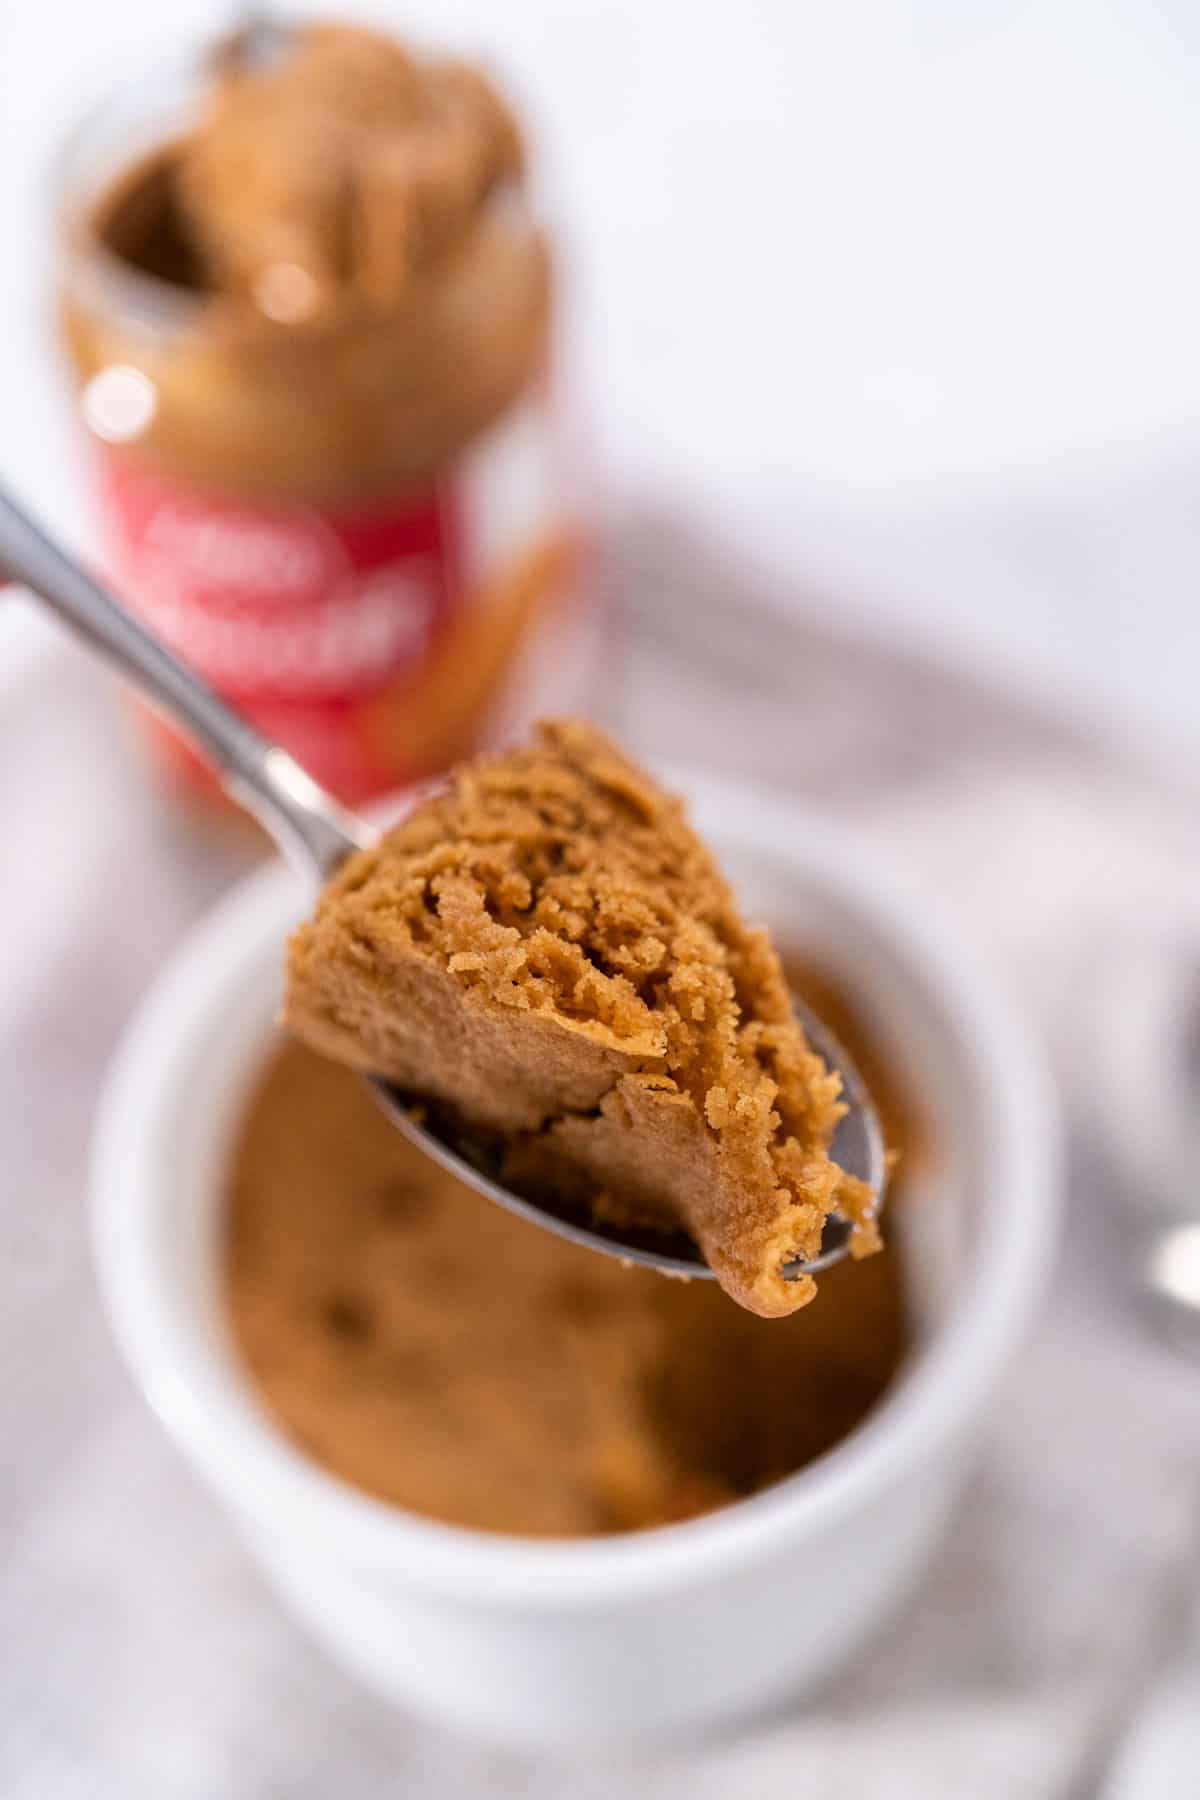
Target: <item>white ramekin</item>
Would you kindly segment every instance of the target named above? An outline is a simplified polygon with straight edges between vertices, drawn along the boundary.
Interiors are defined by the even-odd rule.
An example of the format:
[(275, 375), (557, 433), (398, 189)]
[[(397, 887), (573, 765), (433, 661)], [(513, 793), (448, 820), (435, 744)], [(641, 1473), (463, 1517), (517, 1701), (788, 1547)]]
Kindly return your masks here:
[(919, 1346), (890, 1396), (850, 1439), (793, 1479), (708, 1517), (655, 1531), (587, 1542), (526, 1541), (441, 1526), (367, 1497), (325, 1473), (288, 1442), (264, 1412), (234, 1359), (215, 1281), (218, 1218), (231, 1134), (270, 1043), (280, 990), (282, 937), (307, 900), (287, 870), (271, 868), (233, 893), (182, 946), (126, 1034), (100, 1104), (94, 1158), (94, 1233), (101, 1283), (115, 1332), (137, 1380), (168, 1431), (224, 1499), (280, 1593), (338, 1659), (382, 1693), (462, 1729), (525, 1746), (668, 1736), (744, 1717), (828, 1676), (908, 1594), (933, 1554), (991, 1397), (1040, 1298), (1055, 1231), (1057, 1194), (1054, 1113), (1040, 1058), (1003, 998), (924, 899), (908, 892), (857, 843), (784, 799), (699, 776), (683, 779), (699, 827), (717, 846), (751, 913), (851, 983), (919, 1093), (940, 1155), (891, 1226), (903, 1244), (918, 1321)]

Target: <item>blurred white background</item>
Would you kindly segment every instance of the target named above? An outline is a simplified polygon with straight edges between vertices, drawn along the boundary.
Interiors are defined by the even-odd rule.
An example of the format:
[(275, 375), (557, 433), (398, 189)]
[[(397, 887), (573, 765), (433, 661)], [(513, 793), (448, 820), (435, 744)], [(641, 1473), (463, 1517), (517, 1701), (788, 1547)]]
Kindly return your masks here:
[[(1195, 217), (1200, 156), (1200, 10), (1188, 0), (912, 0), (839, 0), (839, 5), (744, 0), (734, 9), (640, 0), (440, 0), (437, 6), (383, 2), (349, 10), (493, 53), (533, 103), (561, 171), (579, 272), (594, 411), (610, 490), (680, 501), (828, 602), (1034, 671), (1115, 706), (1136, 731), (1160, 727), (1200, 747), (1200, 712), (1193, 699), (1200, 626), (1193, 588), (1200, 563), (1200, 252)], [(0, 297), (4, 405), (0, 469), (72, 535), (86, 531), (50, 349), (45, 250), (46, 168), (63, 125), (113, 77), (229, 20), (232, 8), (205, 0), (105, 0), (103, 7), (47, 0), (0, 11), (0, 209), (8, 251)], [(37, 629), (13, 606), (3, 622), (10, 647)]]

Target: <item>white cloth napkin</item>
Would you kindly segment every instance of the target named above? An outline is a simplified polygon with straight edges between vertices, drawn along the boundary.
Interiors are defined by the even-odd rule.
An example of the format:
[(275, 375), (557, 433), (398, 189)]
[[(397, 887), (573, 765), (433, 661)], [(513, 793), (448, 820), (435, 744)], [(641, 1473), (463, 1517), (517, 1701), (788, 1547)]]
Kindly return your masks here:
[(187, 924), (238, 871), (240, 852), (175, 816), (147, 780), (94, 664), (66, 644), (0, 692), (0, 805), (8, 846), (0, 895), (0, 1111), (3, 1304), (0, 1308), (0, 1791), (11, 1800), (465, 1800), (680, 1800), (1092, 1795), (1139, 1706), (1184, 1636), (1193, 1598), (1200, 1513), (1200, 1421), (1195, 1374), (1143, 1329), (1128, 1277), (1137, 1158), (1114, 1159), (1104, 1121), (1116, 1111), (1106, 1003), (1130, 941), (1180, 944), (1200, 915), (1200, 814), (1181, 780), (1117, 762), (1100, 738), (1037, 713), (1010, 693), (782, 610), (745, 569), (675, 521), (629, 520), (615, 547), (628, 650), (606, 711), (644, 753), (708, 764), (825, 797), (940, 895), (1042, 1025), (1061, 1067), (1073, 1122), (1069, 1235), (1040, 1325), (989, 1424), (984, 1459), (932, 1576), (875, 1646), (825, 1690), (738, 1739), (626, 1762), (534, 1763), (466, 1745), (377, 1705), (313, 1647), (267, 1593), (215, 1502), (196, 1484), (131, 1388), (106, 1334), (89, 1272), (84, 1201), (89, 1120), (107, 1056), (128, 1014)]

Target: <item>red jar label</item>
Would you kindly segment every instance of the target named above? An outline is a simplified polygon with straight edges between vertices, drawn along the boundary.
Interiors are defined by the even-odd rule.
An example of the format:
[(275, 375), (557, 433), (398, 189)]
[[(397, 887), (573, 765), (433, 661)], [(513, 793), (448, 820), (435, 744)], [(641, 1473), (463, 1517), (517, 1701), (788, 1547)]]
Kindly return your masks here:
[[(532, 713), (586, 703), (587, 672), (596, 648), (596, 618), (575, 582), (576, 544), (557, 514), (545, 426), (536, 410), (519, 408), (456, 464), (448, 477), (423, 489), (344, 508), (243, 500), (167, 478), (130, 454), (99, 446), (101, 495), (114, 581), (129, 605), (197, 672), (343, 800), (354, 805), (446, 766), (493, 736), (519, 729)], [(178, 767), (198, 775), (204, 766), (174, 735), (156, 727)]]
[(461, 599), (454, 574), (452, 498), (448, 491), (430, 491), (373, 510), (338, 513), (301, 506), (255, 506), (198, 493), (110, 458), (103, 478), (118, 578), (131, 605), (202, 676), (229, 697), (250, 702), (354, 698), (381, 688), (426, 657), (433, 639)]
[[(453, 483), (366, 508), (339, 510), (287, 505), (255, 505), (193, 490), (109, 454), (101, 463), (101, 486), (115, 580), (127, 603), (194, 669), (272, 738), (286, 745), (319, 781), (354, 804), (438, 766), (439, 748), (387, 730), (388, 718), (437, 661), (437, 651), (468, 604), (459, 549), (458, 497)], [(199, 775), (203, 765), (173, 734), (164, 734), (179, 768)]]

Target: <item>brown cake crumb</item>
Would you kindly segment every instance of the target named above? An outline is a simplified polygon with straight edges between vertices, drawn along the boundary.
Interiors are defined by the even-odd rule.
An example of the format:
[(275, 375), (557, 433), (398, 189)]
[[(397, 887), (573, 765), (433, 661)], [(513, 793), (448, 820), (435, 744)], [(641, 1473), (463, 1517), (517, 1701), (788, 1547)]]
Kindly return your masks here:
[(828, 1155), (842, 1107), (839, 1081), (809, 1047), (796, 1020), (783, 970), (765, 932), (744, 923), (728, 886), (682, 809), (596, 729), (576, 721), (541, 724), (531, 746), (466, 765), (372, 849), (351, 857), (290, 943), (287, 1019), (298, 1036), (318, 1050), (448, 1106), (469, 1128), (496, 1135), (505, 1147), (505, 1176), (520, 1187), (549, 1189), (615, 1217), (690, 1231), (725, 1290), (751, 1311), (770, 1317), (793, 1312), (814, 1296), (812, 1277), (784, 1280), (781, 1264), (818, 1254), (825, 1217), (841, 1208), (861, 1218), (858, 1249), (872, 1248), (873, 1223), (861, 1189)]

